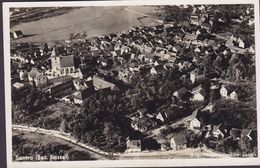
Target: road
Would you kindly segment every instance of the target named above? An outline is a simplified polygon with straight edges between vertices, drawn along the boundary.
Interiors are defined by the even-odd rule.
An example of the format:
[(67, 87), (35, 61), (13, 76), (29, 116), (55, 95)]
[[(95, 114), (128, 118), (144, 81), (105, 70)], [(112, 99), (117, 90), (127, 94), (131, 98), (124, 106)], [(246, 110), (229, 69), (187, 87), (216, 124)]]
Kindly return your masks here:
[(119, 158), (119, 160), (128, 159), (174, 159), (183, 158), (181, 159), (188, 158), (231, 158), (232, 156), (225, 154), (219, 153), (209, 150), (205, 148), (187, 148), (185, 149), (176, 151), (172, 150), (164, 151), (147, 151), (135, 153), (126, 153), (122, 154)]
[(157, 159), (184, 158), (192, 158), (196, 157), (201, 158), (205, 157), (216, 158), (231, 157), (228, 155), (214, 152), (209, 150), (205, 148), (187, 148), (183, 150), (176, 151), (172, 150), (164, 151), (145, 151), (134, 153), (115, 153), (112, 155), (99, 149), (77, 141), (76, 139), (72, 137), (67, 133), (63, 133), (59, 131), (43, 129), (41, 128), (33, 127), (18, 125), (12, 125), (12, 129), (15, 130), (48, 135), (58, 138), (60, 138), (68, 142), (72, 143), (89, 151), (89, 153), (93, 155), (93, 157), (97, 158), (101, 160), (107, 160), (111, 159), (115, 160), (120, 159), (118, 160), (131, 159)]

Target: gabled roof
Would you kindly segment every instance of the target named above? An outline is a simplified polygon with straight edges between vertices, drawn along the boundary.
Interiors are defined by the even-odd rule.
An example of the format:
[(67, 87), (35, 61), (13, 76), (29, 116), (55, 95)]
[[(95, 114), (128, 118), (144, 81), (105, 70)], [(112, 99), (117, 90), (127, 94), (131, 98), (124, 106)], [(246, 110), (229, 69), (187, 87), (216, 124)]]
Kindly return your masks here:
[(35, 77), (35, 79), (46, 78), (47, 80), (47, 77), (41, 73), (37, 73)]
[(92, 95), (95, 91), (93, 87), (88, 87), (90, 88), (84, 88), (86, 89), (77, 92), (75, 96), (76, 99), (83, 100)]
[(188, 93), (188, 90), (184, 87), (180, 88), (180, 89), (176, 91), (180, 96), (181, 97)]
[(180, 145), (188, 143), (187, 142), (187, 140), (185, 136), (183, 135), (178, 135), (180, 136), (176, 136), (172, 137), (173, 142), (174, 141), (176, 145)]
[(201, 85), (198, 86), (192, 89), (192, 94), (195, 95), (200, 93), (201, 95), (205, 96), (206, 94), (205, 90), (203, 89)]
[(72, 67), (74, 67), (74, 60), (73, 55), (69, 55), (71, 56), (64, 56), (60, 57), (60, 60), (61, 68)]
[(35, 78), (37, 74), (39, 74), (40, 73), (37, 68), (32, 68), (30, 72), (28, 74), (31, 78)]
[(240, 138), (241, 136), (241, 129), (233, 128), (230, 130), (230, 135), (234, 138)]
[(96, 88), (101, 89), (111, 88), (112, 90), (115, 86), (115, 84), (108, 82), (99, 77), (95, 76), (93, 78), (93, 84)]
[(13, 32), (18, 36), (22, 36), (23, 34), (21, 30), (18, 30)]
[(126, 145), (127, 143), (127, 147), (130, 148), (137, 148), (135, 147), (141, 148), (141, 140), (136, 140), (128, 139)]
[(168, 118), (169, 119), (170, 117), (171, 119), (173, 115), (179, 110), (180, 110), (180, 108), (176, 106), (173, 107), (165, 110), (166, 111), (160, 112), (160, 113), (164, 119), (164, 120)]
[(236, 90), (238, 88), (236, 86), (232, 85), (228, 85), (222, 84), (221, 88), (225, 88), (227, 90), (228, 94), (229, 94)]
[(153, 68), (158, 72), (165, 70), (164, 69), (163, 65), (158, 65)]
[(252, 129), (254, 130), (249, 129), (245, 129), (241, 131), (241, 136), (245, 136), (249, 138), (250, 140), (254, 140), (252, 139), (256, 140), (257, 138), (257, 130)]

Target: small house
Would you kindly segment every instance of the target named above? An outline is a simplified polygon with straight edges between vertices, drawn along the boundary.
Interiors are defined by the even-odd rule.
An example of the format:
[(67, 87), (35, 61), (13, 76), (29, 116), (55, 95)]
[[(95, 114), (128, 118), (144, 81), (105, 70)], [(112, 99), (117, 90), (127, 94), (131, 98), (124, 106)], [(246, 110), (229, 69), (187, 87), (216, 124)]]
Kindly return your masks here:
[(30, 72), (28, 74), (28, 79), (31, 84), (35, 84), (35, 86), (42, 86), (46, 84), (47, 84), (48, 80), (46, 76), (42, 73), (37, 70), (39, 69), (33, 68), (32, 68)]
[(47, 84), (48, 82), (48, 78), (42, 73), (37, 73), (34, 79), (35, 85), (38, 86), (43, 86)]
[(127, 136), (126, 143), (126, 148), (127, 146), (126, 152), (141, 152), (142, 148), (141, 147), (141, 141), (140, 139), (136, 139), (128, 137)]
[(250, 141), (255, 140), (257, 140), (257, 130), (253, 130), (245, 129), (241, 131), (241, 138), (245, 137), (246, 138)]
[(205, 138), (210, 138), (208, 137), (219, 139), (223, 139), (227, 133), (227, 128), (226, 130), (222, 124), (218, 124), (220, 125), (208, 125), (207, 128), (207, 132), (205, 136)]
[(233, 139), (234, 140), (239, 140), (241, 137), (241, 129), (236, 128), (232, 128), (230, 131), (230, 135)]
[(227, 99), (238, 100), (239, 94), (239, 92), (236, 88), (236, 86), (230, 85), (222, 85), (220, 90), (220, 94), (222, 98), (223, 97)]
[(163, 70), (164, 72), (164, 68), (163, 65), (158, 65), (153, 67), (152, 67), (150, 71), (150, 72), (152, 75), (156, 75), (162, 72)]
[(187, 140), (185, 136), (183, 135), (178, 135), (180, 136), (175, 136), (170, 139), (170, 145), (173, 150), (178, 151), (176, 150), (181, 150), (187, 148)]
[(159, 121), (166, 122), (172, 120), (176, 114), (177, 112), (178, 114), (181, 109), (180, 107), (176, 106), (173, 107), (168, 109), (164, 111), (158, 113), (158, 116), (157, 114), (156, 119), (161, 120)]
[(21, 30), (17, 30), (11, 33), (12, 35), (11, 36), (15, 39), (22, 38), (24, 36)]
[(52, 82), (50, 82), (54, 84), (50, 85), (46, 91), (47, 92), (49, 93), (51, 97), (57, 97), (62, 95), (67, 92), (72, 90), (73, 86), (73, 83), (71, 78), (62, 79), (64, 78), (62, 77), (58, 77), (60, 78), (55, 78), (56, 81)]
[(192, 101), (204, 101), (206, 94), (205, 90), (203, 89), (201, 85), (200, 85), (192, 90), (193, 98), (192, 96)]
[(234, 90), (231, 94), (230, 92), (230, 99), (234, 100), (238, 100), (238, 90)]
[(203, 74), (202, 73), (199, 69), (197, 69), (193, 70), (190, 74), (190, 79), (193, 84), (195, 83), (199, 83), (198, 82), (203, 80), (204, 78), (205, 80), (205, 75)]
[(13, 87), (17, 89), (18, 90), (22, 89), (25, 85), (22, 83), (17, 82), (13, 84)]
[(107, 81), (106, 81), (103, 79), (97, 76), (93, 76), (93, 84), (96, 90), (104, 89), (108, 89), (108, 88), (112, 90), (113, 90), (117, 88), (116, 85)]
[(156, 125), (157, 127), (157, 122), (148, 117), (136, 118), (138, 117), (133, 117), (130, 119), (132, 119), (131, 123), (131, 127), (138, 131), (143, 132), (145, 132), (150, 129), (155, 127)]
[(188, 96), (189, 98), (189, 91), (184, 87), (182, 87), (182, 88), (174, 92), (173, 95), (175, 97), (179, 100), (185, 100)]
[(202, 109), (201, 112), (206, 112), (213, 113), (214, 111), (214, 107), (216, 106), (212, 103), (210, 103)]
[(20, 70), (19, 75), (20, 81), (23, 81), (27, 79), (28, 75), (27, 76), (27, 71), (23, 70)]

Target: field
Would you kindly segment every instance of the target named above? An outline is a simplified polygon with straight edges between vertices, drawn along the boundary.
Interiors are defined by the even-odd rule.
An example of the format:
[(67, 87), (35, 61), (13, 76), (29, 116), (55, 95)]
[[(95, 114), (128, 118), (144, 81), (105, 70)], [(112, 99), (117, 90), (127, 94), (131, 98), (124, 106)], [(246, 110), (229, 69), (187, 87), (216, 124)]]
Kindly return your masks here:
[[(155, 7), (148, 6), (136, 7), (118, 7), (113, 6), (111, 7), (86, 7), (75, 10), (66, 14), (49, 18), (45, 18), (37, 21), (24, 23), (19, 24), (11, 28), (11, 31), (17, 30), (21, 30), (27, 37), (16, 40), (18, 42), (50, 42), (54, 40), (63, 40), (69, 38), (70, 33), (80, 33), (86, 31), (89, 36), (100, 35), (109, 33), (113, 33), (120, 32), (124, 30), (132, 28), (134, 26), (139, 26), (143, 24), (136, 19), (146, 15), (151, 15)], [(145, 25), (149, 26), (154, 25), (159, 23), (150, 18), (146, 18), (141, 20)]]
[[(15, 130), (17, 131), (13, 131), (13, 136), (17, 136), (16, 135), (20, 138), (26, 141), (24, 145), (25, 146), (33, 147), (34, 146), (38, 146), (38, 152), (49, 152), (47, 151), (40, 151), (41, 147), (46, 147), (50, 145), (55, 146), (60, 145), (64, 145), (69, 146), (67, 147), (71, 149), (64, 150), (67, 152), (79, 151), (83, 153), (86, 160), (93, 160), (100, 159), (100, 157), (99, 156), (94, 154), (86, 149), (79, 146), (71, 143), (59, 138), (54, 137), (50, 135), (37, 134), (33, 133), (34, 134), (27, 132), (22, 132)], [(17, 152), (19, 153), (17, 149), (16, 154)], [(14, 147), (15, 148), (18, 146)], [(16, 143), (15, 145), (17, 145)]]

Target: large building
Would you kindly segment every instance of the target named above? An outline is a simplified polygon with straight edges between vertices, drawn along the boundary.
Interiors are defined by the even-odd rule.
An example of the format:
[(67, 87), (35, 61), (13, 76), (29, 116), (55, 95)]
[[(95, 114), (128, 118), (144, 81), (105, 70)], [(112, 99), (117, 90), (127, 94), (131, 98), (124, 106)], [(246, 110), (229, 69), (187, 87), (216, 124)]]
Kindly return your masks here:
[(55, 50), (53, 50), (51, 57), (51, 62), (53, 75), (56, 76), (63, 76), (70, 75), (75, 73), (75, 68), (74, 59), (73, 55), (64, 56), (58, 55), (57, 56)]

